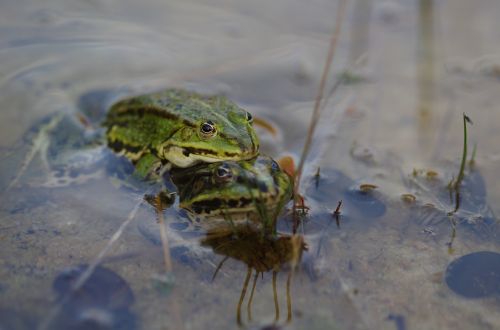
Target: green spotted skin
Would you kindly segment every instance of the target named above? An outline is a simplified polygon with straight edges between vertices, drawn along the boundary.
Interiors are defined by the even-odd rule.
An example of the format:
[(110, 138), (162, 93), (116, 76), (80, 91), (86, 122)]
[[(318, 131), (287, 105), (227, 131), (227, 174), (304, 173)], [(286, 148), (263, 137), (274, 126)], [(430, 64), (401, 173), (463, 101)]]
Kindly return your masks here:
[(206, 218), (217, 217), (243, 218), (257, 215), (257, 218), (275, 218), (282, 208), (292, 198), (292, 180), (289, 175), (284, 172), (274, 160), (266, 156), (260, 156), (251, 160), (241, 161), (227, 161), (181, 170), (171, 173), (172, 180), (179, 189), (180, 206), (193, 214)]
[[(252, 118), (250, 114), (223, 96), (208, 96), (180, 89), (170, 89), (160, 92), (132, 97), (115, 103), (109, 111), (104, 125), (107, 129), (106, 133), (108, 146), (114, 151), (127, 157), (135, 164), (145, 161), (146, 165), (140, 168), (146, 168), (157, 161), (171, 164), (175, 167), (185, 168), (200, 163), (209, 163), (224, 160), (243, 160), (252, 158), (258, 154), (259, 142), (252, 125)], [(207, 135), (204, 129), (208, 123), (214, 130)]]

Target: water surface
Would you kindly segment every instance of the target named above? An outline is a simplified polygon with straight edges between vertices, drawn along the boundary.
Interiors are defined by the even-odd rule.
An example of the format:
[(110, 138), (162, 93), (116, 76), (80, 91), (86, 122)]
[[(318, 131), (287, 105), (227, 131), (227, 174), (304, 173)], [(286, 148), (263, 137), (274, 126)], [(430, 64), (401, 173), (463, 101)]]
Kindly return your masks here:
[[(252, 304), (252, 320), (248, 318), (245, 300), (240, 320), (245, 326), (258, 328), (276, 322), (276, 296), (280, 312), (278, 324), (294, 329), (366, 329), (499, 328), (500, 320), (498, 291), (479, 297), (459, 293), (470, 290), (467, 281), (449, 286), (450, 264), (466, 254), (499, 252), (498, 221), (500, 190), (496, 175), (500, 169), (499, 125), (500, 49), (498, 39), (500, 3), (491, 0), (473, 4), (467, 1), (388, 1), (350, 0), (327, 90), (347, 67), (357, 79), (343, 83), (325, 107), (301, 188), (311, 211), (300, 230), (308, 247), (290, 282), (291, 315), (287, 307), (287, 283), (291, 268), (287, 263), (275, 269), (276, 295), (273, 291), (273, 268), (261, 266)], [(4, 190), (15, 176), (30, 146), (28, 131), (44, 117), (57, 112), (72, 115), (82, 109), (82, 97), (90, 92), (106, 91), (98, 103), (104, 109), (113, 101), (126, 95), (177, 86), (207, 93), (223, 93), (243, 107), (277, 126), (279, 135), (260, 130), (263, 152), (277, 158), (284, 154), (300, 155), (337, 10), (335, 2), (263, 1), (244, 2), (162, 1), (24, 1), (0, 4), (0, 136), (1, 164), (0, 187)], [(161, 247), (138, 226), (142, 222), (155, 229), (155, 212), (145, 204), (105, 256), (100, 267), (89, 280), (96, 288), (87, 288), (69, 311), (57, 310), (69, 274), (93, 262), (142, 196), (116, 188), (111, 178), (51, 189), (39, 187), (46, 173), (41, 159), (36, 157), (15, 186), (0, 195), (0, 316), (6, 328), (26, 329), (47, 324), (58, 328), (95, 321), (108, 328), (139, 329), (234, 329), (237, 325), (238, 301), (248, 273), (247, 259), (238, 254), (224, 262), (215, 279), (211, 279), (224, 253), (199, 238), (172, 242), (174, 291), (159, 288), (154, 276), (165, 271)], [(469, 127), (470, 147), (477, 142), (474, 171), (468, 171), (463, 185), (465, 202), (454, 218), (446, 215), (454, 206), (443, 187), (458, 174), (462, 147), (462, 115), (465, 111), (475, 123)], [(166, 212), (167, 225), (173, 237), (178, 227), (171, 225), (179, 210)], [(338, 226), (332, 214), (341, 198), (344, 204)], [(361, 183), (378, 186), (367, 197), (358, 190)], [(108, 300), (92, 291), (107, 287), (113, 299)], [(274, 242), (256, 248), (282, 251), (281, 245)], [(290, 224), (284, 221), (278, 227), (285, 236), (291, 233)], [(414, 194), (415, 202), (403, 202), (401, 194)], [(319, 186), (313, 176), (320, 167)]]

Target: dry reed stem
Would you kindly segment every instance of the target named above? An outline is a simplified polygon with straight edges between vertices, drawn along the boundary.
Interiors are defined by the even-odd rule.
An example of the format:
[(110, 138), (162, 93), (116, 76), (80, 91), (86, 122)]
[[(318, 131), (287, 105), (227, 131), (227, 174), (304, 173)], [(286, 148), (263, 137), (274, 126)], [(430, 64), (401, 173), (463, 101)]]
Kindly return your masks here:
[[(316, 127), (320, 117), (321, 111), (321, 104), (328, 75), (341, 31), (341, 29), (347, 3), (347, 0), (340, 0), (337, 12), (335, 26), (331, 36), (329, 49), (326, 60), (315, 101), (313, 111), (304, 146), (298, 166), (294, 176), (294, 217), (296, 218), (295, 206), (297, 202), (300, 183), (303, 168), (312, 144), (312, 141)], [(294, 232), (295, 234), (297, 225), (295, 219), (294, 220)]]

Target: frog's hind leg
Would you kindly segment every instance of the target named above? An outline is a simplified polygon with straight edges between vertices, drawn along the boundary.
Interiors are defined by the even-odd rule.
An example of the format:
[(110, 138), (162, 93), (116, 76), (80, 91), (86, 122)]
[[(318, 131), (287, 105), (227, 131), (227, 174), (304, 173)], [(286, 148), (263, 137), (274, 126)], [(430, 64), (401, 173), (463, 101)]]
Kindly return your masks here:
[(63, 113), (58, 113), (51, 118), (48, 122), (40, 127), (35, 134), (34, 138), (30, 141), (31, 143), (31, 147), (24, 158), (15, 176), (10, 182), (6, 188), (5, 191), (9, 190), (17, 184), (28, 168), (37, 154), (40, 154), (41, 161), (44, 167), (48, 170), (50, 168), (48, 160), (46, 156), (50, 143), (49, 136), (52, 131), (61, 121), (63, 117)]

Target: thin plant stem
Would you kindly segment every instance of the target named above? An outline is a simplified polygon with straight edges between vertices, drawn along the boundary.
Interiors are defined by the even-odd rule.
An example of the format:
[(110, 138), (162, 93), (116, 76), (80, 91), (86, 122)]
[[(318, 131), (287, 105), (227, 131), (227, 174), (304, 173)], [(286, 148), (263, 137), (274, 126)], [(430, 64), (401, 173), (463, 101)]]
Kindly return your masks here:
[(468, 116), (464, 113), (463, 116), (463, 127), (464, 131), (463, 140), (464, 138), (463, 145), (463, 150), (461, 163), (459, 173), (456, 180), (454, 184), (454, 189), (457, 190), (461, 187), (460, 186), (465, 174), (465, 167), (467, 156), (467, 123), (472, 123), (472, 122)]
[[(461, 163), (459, 172), (457, 177), (455, 181), (450, 183), (450, 188), (454, 191), (455, 195), (455, 207), (453, 211), (449, 212), (449, 216), (454, 213), (457, 212), (460, 206), (460, 187), (462, 182), (465, 175), (465, 167), (467, 160), (467, 123), (473, 124), (468, 116), (464, 112), (463, 117), (463, 127), (464, 131), (463, 138), (464, 138), (463, 143), (463, 150)], [(451, 195), (451, 189), (450, 192)]]
[[(330, 44), (318, 90), (315, 101), (310, 123), (298, 167), (294, 174), (294, 216), (296, 219), (296, 211), (295, 207), (298, 197), (299, 186), (303, 168), (311, 147), (314, 134), (321, 112), (321, 104), (328, 75), (337, 45), (341, 30), (343, 19), (345, 15), (347, 0), (340, 0), (337, 12), (336, 23), (330, 39)], [(296, 230), (297, 224), (294, 220), (294, 233)]]

